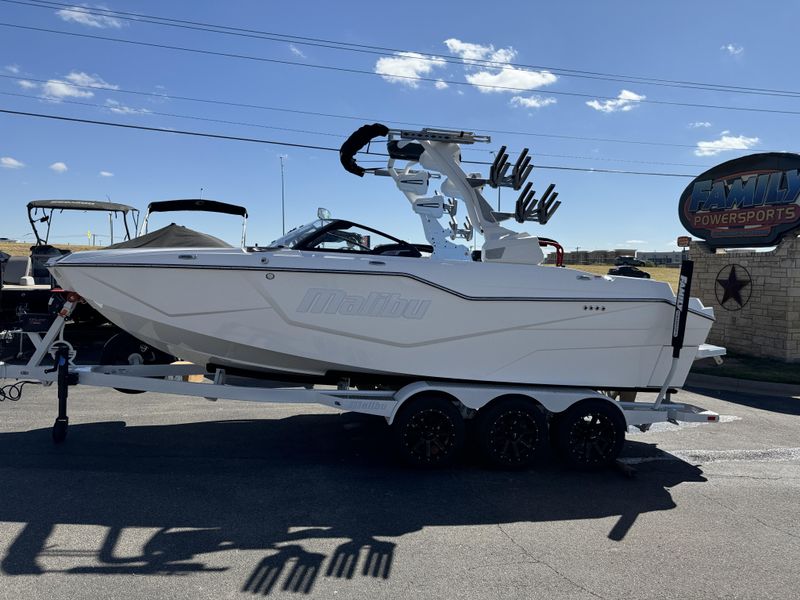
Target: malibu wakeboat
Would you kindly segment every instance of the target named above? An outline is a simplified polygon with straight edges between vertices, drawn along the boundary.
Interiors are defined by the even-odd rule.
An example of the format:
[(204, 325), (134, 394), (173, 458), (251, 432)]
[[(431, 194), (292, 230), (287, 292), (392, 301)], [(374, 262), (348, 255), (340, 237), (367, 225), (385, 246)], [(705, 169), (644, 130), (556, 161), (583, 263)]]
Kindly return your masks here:
[[(465, 132), (436, 130), (406, 131), (373, 124), (355, 131), (340, 149), (343, 167), (357, 176), (372, 175), (390, 178), (421, 220), (427, 244), (416, 244), (348, 220), (323, 218), (291, 231), (266, 248), (117, 248), (75, 253), (51, 261), (49, 267), (62, 286), (74, 291), (114, 324), (155, 348), (206, 368), (318, 380), (386, 383), (414, 380), (587, 387), (595, 389), (659, 389), (663, 384), (680, 388), (714, 320), (713, 309), (689, 298), (683, 345), (674, 361), (671, 340), (677, 298), (667, 283), (589, 273), (543, 265), (543, 246), (556, 244), (551, 240), (504, 227), (505, 221), (546, 224), (560, 204), (551, 184), (539, 198), (527, 180), (533, 168), (526, 149), (512, 166), (503, 146), (487, 176), (464, 172), (460, 146), (490, 141), (488, 137)], [(354, 160), (358, 151), (379, 135), (388, 137), (386, 167), (365, 169)], [(510, 187), (521, 192), (513, 212), (494, 211), (482, 194), (485, 187)], [(467, 244), (477, 232), (483, 236), (481, 251), (472, 253)], [(461, 225), (456, 219), (460, 203), (467, 213)]]

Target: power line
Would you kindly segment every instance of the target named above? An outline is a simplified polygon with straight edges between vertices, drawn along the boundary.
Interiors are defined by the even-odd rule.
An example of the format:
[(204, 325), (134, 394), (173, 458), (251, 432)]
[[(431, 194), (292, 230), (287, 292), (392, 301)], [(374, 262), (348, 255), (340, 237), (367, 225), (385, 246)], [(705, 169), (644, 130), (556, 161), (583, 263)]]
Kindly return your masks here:
[(465, 59), (448, 54), (428, 53), (364, 44), (357, 44), (321, 38), (294, 35), (228, 26), (210, 23), (113, 10), (101, 7), (78, 6), (57, 2), (38, 0), (26, 1), (16, 0), (0, 0), (2, 2), (44, 9), (66, 8), (73, 12), (198, 31), (315, 47), (385, 56), (393, 56), (405, 52), (414, 52), (420, 55), (421, 60), (499, 69), (509, 67), (547, 71), (561, 76), (686, 89), (784, 97), (800, 97), (800, 91), (784, 90), (703, 82), (646, 77), (510, 62), (501, 62), (484, 59)]
[[(176, 113), (155, 111), (148, 109), (131, 109), (127, 107), (120, 109), (118, 105), (112, 105), (65, 99), (60, 99), (58, 103), (103, 109), (120, 114), (143, 116), (152, 115), (194, 120), (231, 125), (235, 125), (306, 134), (326, 136), (342, 139), (348, 134), (317, 131), (318, 130), (297, 129), (244, 121), (236, 121)], [(636, 160), (612, 157), (586, 156), (542, 153), (537, 151), (536, 157), (565, 158), (583, 160), (590, 160), (610, 162), (620, 162), (636, 164), (649, 164), (667, 166), (675, 166), (698, 167), (706, 168), (712, 166), (702, 164)], [(9, 92), (0, 92), (0, 95), (36, 100), (42, 100), (39, 96)], [(494, 151), (477, 148), (470, 148), (471, 151), (493, 152)]]
[[(22, 116), (60, 121), (104, 126), (188, 136), (263, 144), (335, 152), (339, 152), (339, 148), (247, 137), (184, 130), (161, 128), (90, 119), (84, 119), (59, 115), (10, 110), (0, 108), (0, 113), (18, 116)], [(650, 176), (691, 178), (695, 175), (671, 173), (633, 171), (572, 167), (551, 165), (535, 165), (539, 169), (556, 170)], [(490, 165), (491, 163), (483, 161), (462, 161), (467, 164)], [(388, 156), (384, 154), (371, 152), (364, 152), (364, 154), (378, 156)]]
[[(328, 71), (417, 81), (436, 82), (436, 78), (374, 72), (361, 69), (329, 65), (324, 65), (256, 56), (230, 52), (225, 52), (133, 40), (129, 39), (72, 32), (0, 22), (0, 26), (10, 28), (88, 39), (141, 46), (165, 50), (171, 50), (213, 56), (292, 66), (296, 66)], [(800, 115), (800, 111), (694, 103), (648, 99), (637, 99), (633, 102), (669, 106), (777, 114)], [(583, 98), (610, 100), (618, 100), (616, 97), (585, 93), (549, 90), (546, 94)], [(529, 88), (481, 84), (475, 87), (520, 92), (531, 92)], [(468, 81), (449, 80), (448, 85), (476, 86)]]
[[(381, 122), (414, 127), (431, 127), (430, 123), (422, 123), (401, 121), (380, 118), (337, 114), (286, 108), (212, 99), (207, 99), (169, 94), (117, 88), (109, 88), (99, 85), (86, 85), (67, 82), (71, 86), (77, 88), (99, 90), (106, 92), (128, 94), (163, 99), (167, 99), (262, 110), (359, 121)], [(561, 134), (549, 134), (536, 132), (503, 130), (472, 127), (437, 125), (439, 128), (457, 130), (473, 130), (483, 133), (529, 137), (536, 137), (582, 141), (600, 142), (684, 148), (696, 148), (696, 145), (626, 139), (576, 136)], [(50, 80), (17, 76), (0, 73), (0, 78), (34, 82), (45, 84)]]
[[(218, 123), (232, 125), (236, 125), (261, 128), (288, 132), (327, 136), (342, 139), (343, 135), (339, 133), (333, 133), (283, 127), (240, 121), (235, 121), (183, 114), (155, 111), (148, 109), (129, 109), (128, 112), (122, 112), (117, 114), (134, 114), (143, 116), (150, 115), (162, 116)], [(101, 104), (65, 99), (60, 99), (59, 103), (106, 109), (115, 112), (116, 105)], [(30, 99), (34, 99), (41, 100), (41, 97), (9, 92), (0, 92), (0, 95)], [(693, 165), (681, 165), (684, 166), (695, 166)]]

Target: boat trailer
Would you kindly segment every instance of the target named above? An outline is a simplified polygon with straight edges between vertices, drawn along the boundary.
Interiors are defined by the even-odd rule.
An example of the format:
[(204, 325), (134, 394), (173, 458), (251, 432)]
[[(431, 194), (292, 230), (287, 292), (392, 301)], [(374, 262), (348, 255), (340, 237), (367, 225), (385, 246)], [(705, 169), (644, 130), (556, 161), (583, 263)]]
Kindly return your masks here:
[[(719, 414), (692, 405), (671, 400), (675, 390), (664, 386), (654, 402), (628, 401), (634, 394), (575, 387), (507, 385), (462, 382), (418, 381), (396, 389), (361, 390), (350, 386), (348, 379), (342, 380), (337, 388), (274, 387), (274, 381), (228, 376), (222, 368), (209, 373), (203, 366), (188, 363), (170, 364), (76, 365), (76, 352), (64, 336), (64, 328), (74, 308), (84, 300), (71, 292), (46, 331), (6, 331), (4, 335), (26, 335), (35, 350), (25, 365), (0, 362), (0, 381), (14, 380), (0, 387), (0, 399), (19, 400), (24, 384), (56, 385), (59, 410), (51, 433), (55, 444), (65, 442), (69, 426), (68, 403), (70, 387), (83, 385), (127, 391), (165, 393), (216, 399), (279, 403), (315, 403), (340, 410), (384, 417), (393, 430), (400, 455), (408, 462), (422, 466), (441, 466), (453, 462), (465, 443), (465, 421), (474, 419), (482, 452), (489, 463), (504, 468), (524, 468), (536, 462), (551, 439), (556, 450), (571, 466), (588, 467), (614, 464), (622, 448), (628, 426), (646, 430), (655, 422), (718, 422)], [(718, 357), (725, 354), (725, 348), (702, 345), (697, 358)]]

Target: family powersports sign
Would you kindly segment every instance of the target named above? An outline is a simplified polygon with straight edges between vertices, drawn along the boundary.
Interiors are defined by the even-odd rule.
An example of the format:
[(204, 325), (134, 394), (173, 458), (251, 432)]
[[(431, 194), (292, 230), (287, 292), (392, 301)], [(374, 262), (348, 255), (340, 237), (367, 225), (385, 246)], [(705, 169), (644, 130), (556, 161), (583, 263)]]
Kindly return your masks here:
[(760, 247), (776, 245), (783, 236), (800, 228), (800, 155), (788, 153), (761, 153), (734, 159), (713, 167), (697, 177), (687, 186), (680, 198), (679, 211), (681, 222), (691, 234), (705, 240), (712, 247)]

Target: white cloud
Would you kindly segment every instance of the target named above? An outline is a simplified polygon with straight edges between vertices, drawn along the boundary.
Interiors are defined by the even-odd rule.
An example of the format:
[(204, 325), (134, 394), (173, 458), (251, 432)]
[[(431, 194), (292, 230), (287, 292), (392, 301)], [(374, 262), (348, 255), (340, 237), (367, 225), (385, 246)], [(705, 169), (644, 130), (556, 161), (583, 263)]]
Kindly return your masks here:
[(509, 63), (516, 57), (517, 53), (512, 47), (495, 49), (494, 44), (483, 45), (472, 43), (462, 41), (451, 37), (444, 42), (450, 52), (458, 56), (467, 64), (475, 64), (475, 61), (489, 61), (495, 63), (499, 66)]
[[(84, 3), (80, 5), (76, 5), (56, 11), (56, 15), (66, 22), (73, 22), (87, 26), (101, 29), (110, 28), (118, 29), (123, 26), (123, 22), (113, 17), (97, 14), (90, 14), (87, 10), (93, 7), (89, 4)], [(95, 8), (108, 10), (103, 5), (96, 5)]]
[(558, 77), (547, 71), (535, 71), (519, 69), (512, 67), (506, 67), (493, 71), (480, 71), (466, 75), (467, 81), (475, 86), (483, 93), (493, 93), (512, 92), (524, 90), (532, 90), (555, 82)]
[(598, 111), (607, 113), (620, 112), (627, 112), (635, 108), (640, 101), (645, 99), (646, 95), (640, 95), (628, 90), (623, 89), (615, 99), (601, 101), (597, 100), (586, 101), (586, 105)]
[(99, 176), (109, 178), (107, 177), (112, 177), (115, 175), (111, 172), (107, 171), (105, 171), (104, 170), (99, 172)]
[(697, 142), (697, 147), (693, 153), (697, 156), (715, 156), (723, 152), (733, 150), (746, 150), (752, 148), (760, 142), (759, 137), (747, 137), (742, 135), (736, 136), (729, 135), (730, 131), (723, 131), (719, 139), (710, 141), (701, 141)]
[(19, 74), (20, 70), (19, 66), (15, 64), (11, 64), (13, 65), (7, 65), (3, 68), (7, 71), (13, 74)]
[(21, 88), (27, 90), (34, 89), (38, 87), (36, 83), (26, 80), (20, 80), (16, 82)]
[(449, 86), (446, 82), (440, 79), (434, 83), (436, 89), (440, 90), (447, 89)]
[(705, 121), (702, 122), (698, 121), (696, 122), (689, 123), (689, 127), (692, 128), (706, 128), (711, 127), (712, 123)]
[(728, 44), (721, 46), (720, 49), (726, 51), (729, 55), (734, 56), (742, 54), (744, 50), (742, 46), (732, 43), (728, 43)]
[(510, 105), (523, 108), (540, 108), (554, 104), (558, 101), (551, 97), (531, 96), (527, 97), (515, 96), (510, 100)]
[(43, 96), (49, 100), (58, 101), (64, 98), (71, 97), (88, 98), (94, 95), (91, 91), (80, 89), (66, 82), (53, 79), (42, 85)]
[(647, 244), (647, 242), (643, 240), (640, 240), (634, 239), (632, 240), (628, 240), (624, 243), (629, 244), (639, 244), (639, 245), (643, 244)]
[(10, 169), (18, 169), (22, 168), (26, 165), (18, 160), (12, 157), (0, 157), (0, 167)]
[(63, 162), (55, 162), (49, 166), (50, 169), (57, 173), (63, 173), (67, 171), (68, 169), (67, 165)]
[(151, 112), (150, 110), (142, 108), (135, 108), (124, 105), (117, 101), (107, 98), (106, 103), (107, 108), (113, 113), (125, 115), (140, 114), (147, 114)]
[(468, 71), (466, 76), (467, 81), (484, 93), (496, 93), (532, 90), (555, 82), (558, 78), (548, 71), (540, 71), (517, 68), (509, 64), (518, 54), (512, 47), (497, 48), (492, 44), (484, 45), (466, 42), (451, 37), (444, 42), (450, 52), (461, 58)]
[(301, 58), (306, 58), (306, 56), (298, 47), (293, 44), (289, 44), (289, 48), (292, 54)]
[(72, 71), (64, 78), (74, 85), (116, 90), (119, 86), (106, 82), (96, 74), (90, 75), (84, 72), (78, 72)]
[(375, 63), (374, 72), (382, 76), (387, 82), (403, 84), (413, 88), (419, 87), (419, 83), (415, 78), (430, 74), (434, 68), (445, 66), (445, 61), (440, 58), (429, 57), (415, 52), (401, 52), (391, 57), (382, 57)]
[(84, 88), (86, 87), (115, 90), (119, 87), (107, 82), (97, 75), (90, 75), (84, 72), (80, 72), (72, 71), (63, 80), (55, 79), (49, 80), (42, 85), (43, 97), (50, 100), (57, 101), (67, 97), (84, 98), (94, 97), (94, 92)]

